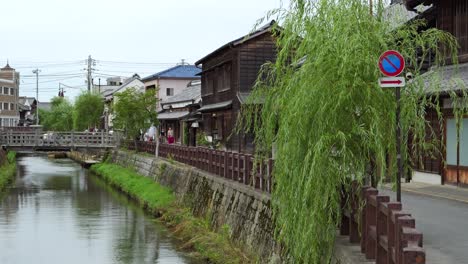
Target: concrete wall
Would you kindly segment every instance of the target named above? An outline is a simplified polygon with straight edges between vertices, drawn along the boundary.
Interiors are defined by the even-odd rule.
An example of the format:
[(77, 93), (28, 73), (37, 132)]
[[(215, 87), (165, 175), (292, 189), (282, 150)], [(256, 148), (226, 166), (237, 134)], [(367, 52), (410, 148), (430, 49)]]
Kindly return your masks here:
[(112, 161), (126, 167), (133, 167), (141, 174), (153, 178), (160, 183), (173, 189), (179, 201), (183, 202), (191, 208), (194, 215), (202, 217), (208, 216), (214, 229), (219, 229), (225, 224), (230, 227), (230, 233), (233, 241), (242, 243), (262, 257), (261, 263), (272, 263), (279, 262), (279, 249), (273, 238), (273, 226), (271, 218), (270, 196), (234, 182), (217, 177), (188, 166), (179, 163), (175, 164), (159, 159), (119, 151), (112, 154)]

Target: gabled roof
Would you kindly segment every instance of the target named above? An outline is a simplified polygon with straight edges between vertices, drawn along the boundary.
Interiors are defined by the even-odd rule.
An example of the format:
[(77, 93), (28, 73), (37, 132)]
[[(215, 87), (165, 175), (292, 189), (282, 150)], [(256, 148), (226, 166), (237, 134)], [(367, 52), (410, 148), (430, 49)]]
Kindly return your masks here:
[(116, 89), (110, 94), (108, 95), (111, 95), (121, 90), (126, 87), (135, 80), (139, 80), (140, 82), (140, 78), (138, 74), (134, 74), (131, 78), (126, 79), (126, 81), (120, 86)]
[(232, 41), (222, 46), (206, 56), (199, 60), (194, 64), (198, 66), (208, 59), (218, 53), (228, 48), (231, 48), (239, 45), (242, 44), (247, 41), (255, 38), (271, 31), (276, 23), (276, 22), (277, 21), (273, 20), (267, 24), (263, 26), (257, 30), (239, 38)]
[(187, 102), (194, 101), (199, 98), (201, 97), (201, 83), (200, 83), (193, 85), (189, 86), (184, 89), (178, 94), (174, 96), (169, 97), (167, 100), (161, 102), (161, 105), (174, 104), (172, 103)]
[(36, 99), (33, 97), (20, 96), (19, 95), (18, 100), (19, 103), (24, 105), (26, 102), (27, 100), (29, 104), (33, 104)]
[(149, 76), (142, 79), (143, 82), (149, 81), (157, 79), (198, 79), (201, 77), (196, 75), (201, 72), (201, 69), (197, 67), (194, 65), (178, 65), (168, 69)]

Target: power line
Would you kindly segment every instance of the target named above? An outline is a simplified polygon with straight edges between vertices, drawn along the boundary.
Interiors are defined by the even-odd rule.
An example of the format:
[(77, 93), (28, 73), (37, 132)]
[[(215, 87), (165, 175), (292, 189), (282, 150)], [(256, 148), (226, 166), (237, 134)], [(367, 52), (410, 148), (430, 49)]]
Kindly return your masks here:
[(148, 65), (175, 65), (178, 63), (168, 62), (137, 62), (119, 61), (113, 61), (99, 60), (95, 60), (99, 63), (110, 64), (131, 64)]
[[(38, 83), (49, 83), (61, 81), (66, 80), (80, 78), (85, 76), (81, 75), (80, 76), (76, 76), (64, 78), (56, 79), (46, 81), (42, 81)], [(35, 83), (33, 83), (22, 83), (19, 85), (31, 85)]]

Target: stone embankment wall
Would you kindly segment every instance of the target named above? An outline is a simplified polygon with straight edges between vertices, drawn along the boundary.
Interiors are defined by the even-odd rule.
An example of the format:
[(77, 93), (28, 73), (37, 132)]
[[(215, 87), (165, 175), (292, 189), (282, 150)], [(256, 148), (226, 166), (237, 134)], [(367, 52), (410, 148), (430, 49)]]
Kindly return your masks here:
[(186, 165), (146, 156), (120, 151), (114, 151), (111, 156), (112, 162), (127, 167), (132, 167), (144, 176), (151, 177), (162, 185), (172, 188), (179, 201), (190, 207), (195, 216), (206, 217), (211, 220), (212, 229), (218, 230), (226, 225), (230, 228), (231, 239), (246, 246), (262, 258), (262, 263), (268, 262), (272, 263), (279, 262), (279, 249), (273, 238), (273, 222), (271, 218), (270, 196), (247, 186), (243, 186), (232, 181), (220, 178)]

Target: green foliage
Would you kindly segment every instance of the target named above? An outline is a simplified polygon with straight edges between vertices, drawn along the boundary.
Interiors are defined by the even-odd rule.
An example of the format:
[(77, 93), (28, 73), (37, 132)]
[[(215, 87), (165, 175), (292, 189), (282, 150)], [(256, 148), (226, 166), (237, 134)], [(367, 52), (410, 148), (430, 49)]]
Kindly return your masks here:
[(75, 102), (75, 106), (73, 114), (73, 126), (75, 130), (80, 131), (87, 129), (91, 127), (95, 127), (100, 124), (100, 120), (103, 113), (104, 108), (104, 104), (103, 100), (100, 95), (88, 92), (84, 92), (80, 95), (79, 95)]
[(51, 110), (49, 111), (39, 110), (40, 122), (43, 126), (45, 130), (62, 131), (71, 131), (73, 128), (73, 115), (72, 115), (74, 108), (72, 104), (68, 101), (62, 97), (54, 97), (51, 101)]
[(206, 138), (206, 133), (203, 131), (198, 131), (196, 138), (196, 142), (197, 146), (205, 146), (207, 147), (211, 145)]
[(140, 135), (140, 129), (145, 130), (152, 125), (157, 125), (158, 122), (156, 109), (157, 98), (154, 89), (151, 89), (143, 93), (134, 88), (131, 88), (116, 94), (113, 108), (115, 113), (115, 118), (113, 121), (115, 127), (124, 130), (129, 138), (133, 139)]
[(7, 157), (7, 161), (9, 162), (4, 162), (3, 165), (0, 165), (0, 191), (2, 191), (11, 183), (14, 178), (16, 174), (16, 153), (14, 152), (8, 152)]
[(103, 163), (92, 166), (92, 171), (102, 176), (106, 181), (132, 196), (141, 203), (147, 205), (149, 209), (155, 211), (160, 210), (170, 205), (175, 200), (174, 196), (170, 190), (156, 183), (149, 178), (139, 175), (133, 170), (113, 164)]
[[(377, 65), (378, 58), (382, 52), (389, 49), (398, 50), (407, 58), (408, 70), (416, 77), (402, 92), (402, 111), (401, 116), (405, 161), (413, 149), (408, 149), (405, 143), (411, 141), (416, 146), (427, 149), (424, 132), (427, 126), (424, 116), (428, 107), (440, 108), (434, 101), (435, 95), (428, 94), (421, 77), (422, 61), (426, 61), (430, 50), (435, 54), (435, 65), (443, 65), (448, 55), (456, 62), (457, 42), (450, 34), (434, 29), (418, 32), (425, 24), (421, 21), (414, 21), (397, 28), (382, 18), (383, 5), (378, 5), (371, 16), (367, 0), (292, 0), (289, 9), (279, 9), (270, 13), (278, 18), (282, 28), (276, 31), (278, 54), (276, 62), (266, 64), (263, 68), (248, 103), (243, 106), (243, 114), (237, 129), (255, 133), (257, 158), (264, 158), (271, 152), (272, 146), (276, 145), (275, 182), (272, 198), (277, 237), (285, 246), (290, 263), (328, 263), (331, 258), (336, 229), (340, 218), (340, 189), (352, 179), (363, 182), (367, 180), (370, 160), (379, 166), (376, 174), (384, 175), (388, 169), (395, 171), (395, 161), (386, 167), (386, 156), (395, 157), (395, 113), (396, 105), (393, 90), (382, 90), (376, 83), (380, 75)], [(431, 81), (434, 91), (441, 90), (436, 81)], [(262, 105), (254, 104), (263, 101)]]
[(7, 159), (10, 164), (12, 164), (16, 162), (16, 152), (12, 151), (9, 151), (7, 154)]

